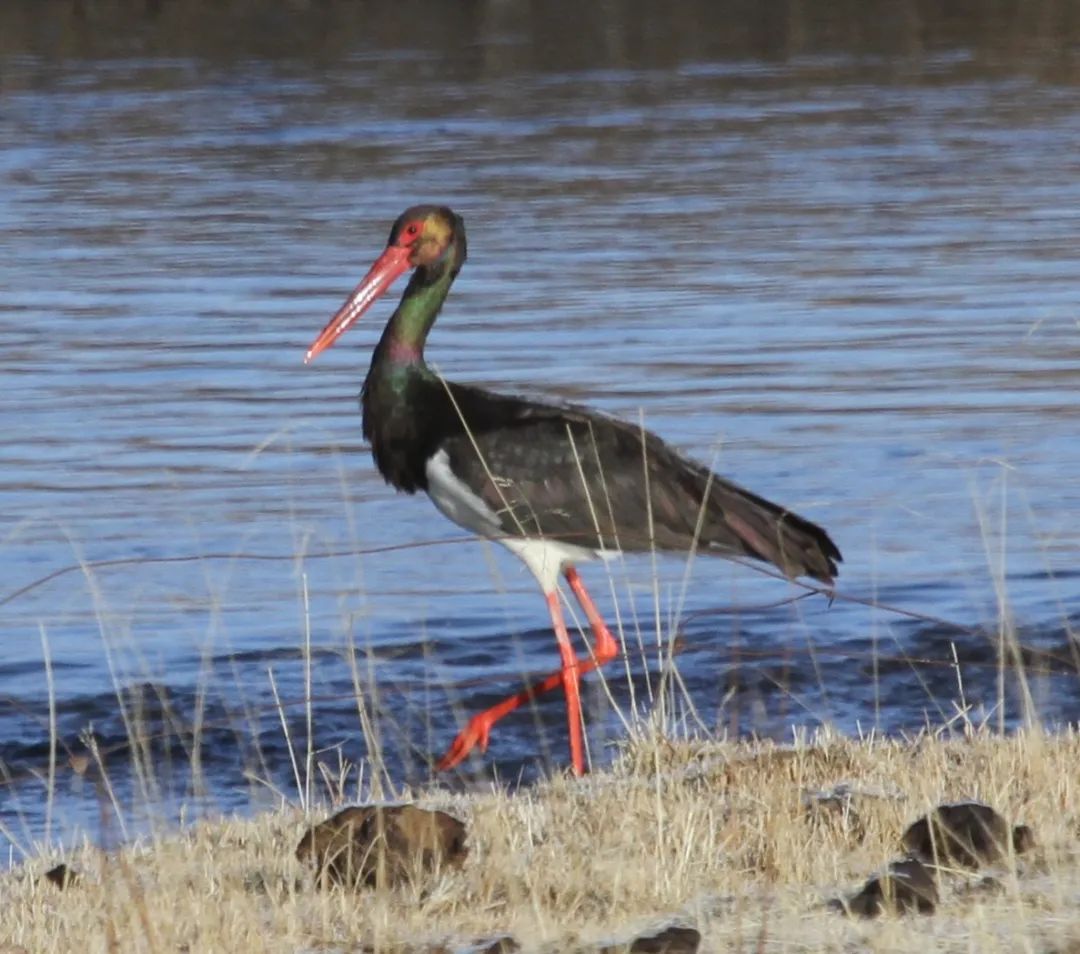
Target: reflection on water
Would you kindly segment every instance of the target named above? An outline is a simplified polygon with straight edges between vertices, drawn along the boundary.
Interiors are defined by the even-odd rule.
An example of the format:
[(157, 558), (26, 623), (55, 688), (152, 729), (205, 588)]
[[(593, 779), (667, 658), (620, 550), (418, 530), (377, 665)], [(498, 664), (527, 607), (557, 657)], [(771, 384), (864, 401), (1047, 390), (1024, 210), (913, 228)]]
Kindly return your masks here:
[[(5, 646), (0, 671), (0, 757), (24, 783), (0, 795), (5, 826), (41, 832), (36, 785), (21, 774), (48, 759), (45, 643), (52, 657), (62, 743), (76, 753), (88, 723), (123, 777), (128, 749), (117, 696), (157, 731), (155, 761), (178, 766), (160, 796), (204, 795), (213, 807), (247, 805), (254, 775), (292, 786), (267, 671), (289, 703), (303, 698), (305, 633), (310, 633), (318, 744), (363, 757), (355, 684), (364, 686), (395, 778), (423, 778), (461, 716), (556, 663), (539, 596), (514, 562), (475, 543), (387, 551), (385, 547), (458, 536), (425, 501), (396, 497), (380, 482), (361, 443), (355, 396), (386, 305), (311, 369), (302, 365), (304, 348), (380, 248), (393, 217), (416, 200), (446, 200), (467, 217), (471, 256), (430, 343), (429, 357), (450, 377), (577, 400), (648, 424), (736, 479), (826, 525), (845, 553), (842, 589), (960, 624), (960, 630), (821, 599), (778, 605), (786, 585), (724, 563), (697, 561), (683, 601), (680, 561), (617, 567), (612, 589), (632, 647), (651, 644), (682, 609), (681, 670), (706, 727), (787, 736), (793, 723), (906, 729), (950, 718), (958, 663), (974, 716), (1016, 722), (1026, 699), (1011, 683), (998, 711), (995, 619), (1013, 619), (1028, 649), (1036, 711), (1050, 722), (1078, 717), (1075, 668), (1080, 332), (1079, 19), (1070, 3), (936, 4), (756, 4), (402, 4), (391, 10), (353, 3), (167, 3), (5, 4), (0, 10), (0, 342), (5, 356), (0, 449), (0, 597), (60, 567), (85, 561), (193, 557), (183, 562), (131, 563), (67, 574), (1, 605)], [(522, 760), (565, 759), (558, 698), (538, 715), (498, 729), (487, 765), (513, 776)], [(657, 653), (635, 649), (612, 690), (620, 706), (648, 703)], [(68, 821), (97, 817), (95, 799), (64, 781), (58, 812)], [(204, 779), (191, 788), (189, 724), (202, 720)], [(594, 742), (620, 730), (597, 692)]]

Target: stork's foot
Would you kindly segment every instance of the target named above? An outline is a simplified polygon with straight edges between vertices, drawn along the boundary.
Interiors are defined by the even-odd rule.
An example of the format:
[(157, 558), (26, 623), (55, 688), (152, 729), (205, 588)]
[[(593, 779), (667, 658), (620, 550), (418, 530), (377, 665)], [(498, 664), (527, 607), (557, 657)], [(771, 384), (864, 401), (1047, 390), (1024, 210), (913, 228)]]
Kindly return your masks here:
[(491, 729), (503, 717), (522, 706), (533, 701), (537, 696), (551, 691), (563, 685), (563, 672), (556, 672), (544, 679), (510, 696), (471, 718), (466, 726), (456, 738), (447, 753), (437, 764), (437, 770), (441, 771), (453, 768), (466, 758), (473, 748), (479, 746), (481, 752), (485, 752), (488, 746)]
[(443, 771), (453, 768), (462, 762), (477, 745), (481, 752), (486, 752), (489, 742), (490, 732), (498, 717), (492, 710), (485, 710), (470, 719), (467, 725), (457, 736), (447, 752), (437, 764), (437, 771)]
[(455, 739), (449, 750), (435, 766), (439, 772), (458, 766), (478, 745), (482, 753), (487, 750), (491, 730), (495, 723), (511, 712), (534, 701), (538, 696), (562, 687), (566, 696), (572, 767), (576, 775), (584, 775), (585, 765), (581, 718), (579, 682), (581, 677), (618, 656), (618, 644), (603, 621), (575, 569), (569, 566), (565, 572), (567, 581), (585, 612), (596, 640), (593, 659), (579, 661), (571, 646), (556, 591), (552, 591), (546, 596), (562, 660), (562, 668), (544, 679), (525, 688), (473, 717)]

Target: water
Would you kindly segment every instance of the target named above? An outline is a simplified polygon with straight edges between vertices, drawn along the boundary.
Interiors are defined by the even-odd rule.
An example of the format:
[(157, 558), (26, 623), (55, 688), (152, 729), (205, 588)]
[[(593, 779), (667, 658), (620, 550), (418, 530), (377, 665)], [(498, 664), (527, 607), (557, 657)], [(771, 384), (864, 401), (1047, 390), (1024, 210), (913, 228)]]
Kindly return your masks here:
[[(682, 619), (680, 713), (712, 730), (790, 737), (793, 725), (893, 732), (943, 723), (968, 704), (971, 720), (1013, 726), (1031, 714), (1053, 725), (1080, 717), (1074, 658), (1080, 537), (1080, 258), (1080, 62), (1067, 4), (1040, 6), (1046, 16), (948, 3), (930, 17), (908, 4), (809, 14), (799, 6), (683, 4), (662, 19), (644, 2), (579, 11), (517, 3), (407, 6), (369, 21), (350, 4), (127, 5), (5, 5), (0, 12), (0, 374), (0, 600), (58, 569), (76, 568), (3, 602), (0, 666), (0, 820), (17, 853), (46, 832), (122, 838), (95, 782), (69, 770), (91, 726), (130, 827), (147, 800), (162, 813), (245, 809), (266, 799), (267, 781), (296, 798), (297, 786), (272, 696), (271, 670), (298, 750), (306, 745), (304, 645), (309, 641), (314, 737), (322, 761), (366, 756), (354, 684), (360, 684), (394, 781), (425, 779), (464, 715), (520, 687), (522, 673), (547, 673), (557, 660), (541, 597), (511, 557), (461, 537), (425, 500), (396, 496), (382, 484), (361, 441), (356, 396), (387, 302), (310, 368), (301, 363), (306, 346), (380, 250), (394, 216), (414, 201), (446, 201), (466, 217), (471, 255), (430, 342), (429, 357), (448, 378), (586, 403), (648, 425), (727, 475), (825, 525), (844, 552), (840, 589), (964, 627), (819, 598), (773, 605), (798, 591), (741, 567), (701, 559), (689, 575), (677, 559), (585, 571), (603, 609), (628, 628), (631, 680), (616, 665), (610, 687), (621, 710), (644, 704), (657, 680), (656, 626)], [(567, 759), (561, 700), (555, 697), (498, 727), (482, 770), (511, 778)], [(996, 621), (1006, 615), (1025, 644), (1032, 709), (1012, 672), (999, 672)], [(47, 813), (38, 779), (49, 763), (48, 649), (60, 740), (56, 802)], [(135, 779), (117, 693), (145, 731), (156, 784)], [(589, 698), (594, 755), (622, 729), (597, 690)], [(191, 781), (191, 723), (201, 724), (200, 773)]]

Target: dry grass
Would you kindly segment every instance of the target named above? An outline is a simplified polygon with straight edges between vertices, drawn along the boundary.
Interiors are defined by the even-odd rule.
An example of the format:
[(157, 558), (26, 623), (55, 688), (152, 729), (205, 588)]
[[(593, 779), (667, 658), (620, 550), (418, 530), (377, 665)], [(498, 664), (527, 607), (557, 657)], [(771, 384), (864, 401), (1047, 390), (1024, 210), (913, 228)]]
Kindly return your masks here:
[[(106, 855), (88, 847), (63, 859), (83, 873), (82, 883), (61, 891), (40, 877), (58, 858), (38, 859), (0, 878), (0, 941), (36, 952), (237, 951), (262, 952), (400, 950), (402, 945), (449, 943), (450, 949), (479, 937), (511, 932), (527, 950), (562, 951), (614, 938), (676, 917), (701, 929), (707, 950), (1060, 951), (1080, 950), (1080, 888), (1074, 844), (1080, 823), (1080, 735), (1031, 731), (1005, 738), (979, 732), (964, 740), (860, 741), (824, 737), (794, 750), (767, 745), (639, 741), (611, 769), (580, 780), (557, 778), (524, 792), (454, 796), (435, 790), (413, 794), (423, 804), (450, 810), (469, 821), (471, 854), (464, 868), (398, 891), (316, 891), (292, 853), (309, 820), (296, 810), (208, 824)], [(854, 921), (825, 909), (821, 902), (860, 882), (896, 854), (903, 826), (939, 802), (965, 798), (984, 799), (1012, 820), (1033, 825), (1039, 847), (1000, 870), (998, 891), (969, 891), (970, 876), (952, 879), (937, 914)], [(849, 785), (852, 811), (806, 807), (805, 793)]]

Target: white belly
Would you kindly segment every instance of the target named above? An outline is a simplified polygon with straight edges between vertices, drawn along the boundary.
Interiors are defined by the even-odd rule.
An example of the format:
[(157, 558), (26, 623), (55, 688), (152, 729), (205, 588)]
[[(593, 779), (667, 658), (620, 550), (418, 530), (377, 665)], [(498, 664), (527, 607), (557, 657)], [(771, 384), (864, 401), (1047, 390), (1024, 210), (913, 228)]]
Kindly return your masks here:
[(425, 469), (428, 484), (427, 493), (437, 509), (457, 525), (501, 544), (521, 559), (536, 577), (545, 593), (554, 591), (560, 573), (566, 566), (600, 557), (609, 558), (615, 554), (611, 551), (603, 551), (540, 538), (507, 536), (495, 512), (461, 480), (452, 472), (446, 452), (440, 450), (428, 460)]

